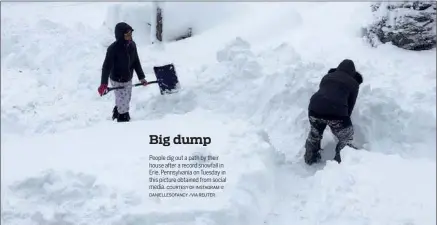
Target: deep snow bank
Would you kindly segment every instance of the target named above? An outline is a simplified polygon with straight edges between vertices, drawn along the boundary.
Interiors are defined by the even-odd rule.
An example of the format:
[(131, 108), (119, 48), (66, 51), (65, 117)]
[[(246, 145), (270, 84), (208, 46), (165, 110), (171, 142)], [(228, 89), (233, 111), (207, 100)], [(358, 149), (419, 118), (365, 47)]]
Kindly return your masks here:
[[(99, 107), (95, 102), (98, 96), (96, 90), (98, 83), (90, 81), (98, 80), (101, 73), (100, 69), (105, 51), (105, 46), (101, 43), (104, 36), (100, 29), (96, 29), (87, 22), (83, 23), (77, 18), (69, 23), (52, 18), (64, 11), (65, 21), (69, 14), (77, 11), (67, 7), (48, 7), (52, 4), (44, 4), (38, 6), (54, 11), (51, 17), (47, 15), (43, 16), (29, 9), (29, 17), (23, 17), (11, 15), (20, 9), (22, 13), (28, 10), (24, 5), (20, 8), (13, 3), (2, 7), (1, 65), (1, 103), (2, 135), (6, 135), (12, 130), (19, 134), (29, 134), (51, 132), (76, 127), (79, 120), (79, 127), (87, 126), (102, 116)], [(89, 19), (84, 12), (83, 20)], [(94, 15), (98, 15), (98, 10)]]
[(436, 208), (435, 198), (436, 178), (435, 159), (405, 159), (395, 155), (389, 155), (364, 151), (356, 151), (346, 146), (342, 154), (343, 160), (341, 165), (329, 160), (322, 169), (313, 167), (306, 169), (300, 164), (289, 165), (278, 176), (284, 177), (276, 190), (281, 194), (275, 207), (266, 219), (266, 224), (273, 225), (300, 224), (304, 225), (319, 224), (329, 225), (344, 224), (382, 224), (386, 225), (409, 224), (436, 224), (435, 214)]
[[(29, 139), (2, 142), (2, 171), (2, 219), (8, 224), (106, 224), (137, 224), (165, 222), (185, 222), (189, 225), (201, 220), (210, 221), (206, 224), (260, 224), (270, 207), (274, 186), (276, 153), (264, 137), (263, 132), (248, 126), (244, 121), (232, 120), (202, 111), (197, 111), (181, 116), (169, 116), (160, 120), (145, 122), (133, 122), (129, 124), (119, 124), (105, 123), (95, 127)], [(220, 190), (215, 198), (148, 198), (149, 186), (148, 166), (150, 154), (157, 155), (219, 155), (219, 162), (224, 164), (227, 172), (227, 180), (224, 190)], [(213, 142), (205, 147), (198, 145), (171, 145), (167, 147), (148, 144), (148, 137), (152, 134), (175, 137), (178, 133), (184, 136), (210, 136)]]

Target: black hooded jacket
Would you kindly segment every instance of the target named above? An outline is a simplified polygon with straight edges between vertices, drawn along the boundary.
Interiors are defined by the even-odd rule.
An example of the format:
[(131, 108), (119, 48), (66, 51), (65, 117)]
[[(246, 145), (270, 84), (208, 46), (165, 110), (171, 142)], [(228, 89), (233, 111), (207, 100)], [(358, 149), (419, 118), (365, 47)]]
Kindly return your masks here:
[(355, 66), (352, 60), (346, 59), (341, 62), (336, 69), (330, 69), (327, 75), (324, 76), (321, 81), (319, 86), (319, 90), (311, 97), (309, 107), (309, 115), (324, 119), (345, 119), (351, 116), (359, 90), (359, 86), (363, 80), (361, 75), (356, 71)]
[(127, 82), (133, 79), (133, 71), (135, 70), (139, 80), (145, 79), (145, 75), (142, 69), (139, 58), (135, 42), (133, 41), (126, 41), (124, 38), (124, 34), (130, 30), (134, 31), (131, 26), (123, 22), (120, 22), (115, 27), (115, 35), (116, 41), (111, 44), (107, 49), (106, 55), (102, 67), (101, 84), (108, 84), (108, 80), (109, 76), (112, 80), (119, 82)]

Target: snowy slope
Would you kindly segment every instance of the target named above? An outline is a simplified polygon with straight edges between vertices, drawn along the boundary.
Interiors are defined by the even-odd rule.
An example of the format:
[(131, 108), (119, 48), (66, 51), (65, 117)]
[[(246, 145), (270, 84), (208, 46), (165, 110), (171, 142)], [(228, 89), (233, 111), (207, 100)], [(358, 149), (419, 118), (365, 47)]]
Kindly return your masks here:
[[(149, 34), (140, 25), (148, 19), (149, 4), (130, 3), (121, 7), (113, 3), (33, 3), (28, 5), (2, 4), (1, 92), (2, 104), (2, 220), (8, 224), (74, 224), (78, 221), (88, 224), (174, 224), (178, 221), (192, 224), (435, 224), (436, 88), (436, 51), (410, 52), (386, 44), (372, 50), (360, 37), (360, 26), (370, 22), (369, 3), (242, 3), (166, 4), (168, 21), (167, 35), (173, 35), (193, 21), (202, 21), (193, 25), (199, 33), (189, 39), (160, 46), (148, 46)], [(222, 140), (205, 149), (225, 158), (233, 179), (219, 199), (153, 201), (147, 197), (147, 157), (150, 152), (161, 152), (164, 148), (147, 144), (147, 134), (158, 133), (194, 133)], [(306, 114), (308, 99), (315, 90), (322, 75), (345, 58), (353, 58), (364, 79), (352, 118), (360, 151), (344, 148), (342, 165), (329, 161), (324, 165), (308, 167), (301, 162), (302, 146), (309, 130)], [(109, 125), (110, 111), (113, 106), (113, 96), (98, 97), (96, 90), (106, 46), (114, 39), (111, 24), (123, 19), (133, 24), (143, 68), (150, 75), (154, 65), (175, 63), (183, 91), (173, 96), (160, 96), (156, 87), (134, 88), (131, 113), (135, 121), (127, 125)], [(130, 143), (115, 141), (122, 126)], [(332, 136), (327, 129), (323, 144), (332, 147)], [(143, 17), (133, 7), (139, 5), (145, 10)], [(197, 151), (194, 146), (187, 146), (185, 152), (190, 153)], [(168, 151), (180, 151), (181, 147), (172, 146)], [(325, 158), (332, 158), (332, 152), (327, 151)], [(143, 147), (138, 147), (138, 140), (144, 141)]]

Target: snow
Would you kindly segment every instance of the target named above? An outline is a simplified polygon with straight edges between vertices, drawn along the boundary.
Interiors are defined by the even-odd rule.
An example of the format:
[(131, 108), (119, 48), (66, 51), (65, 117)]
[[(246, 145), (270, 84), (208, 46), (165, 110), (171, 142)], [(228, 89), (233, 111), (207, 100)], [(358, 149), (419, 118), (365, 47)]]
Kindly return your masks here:
[(347, 147), (342, 156), (342, 162), (341, 166), (331, 161), (322, 169), (303, 176), (290, 172), (302, 170), (297, 166), (290, 167), (288, 171), (284, 171), (282, 184), (288, 182), (294, 185), (278, 186), (282, 196), (278, 201), (277, 210), (273, 211), (267, 220), (269, 224), (287, 224), (284, 218), (296, 224), (432, 224), (435, 220), (435, 181), (431, 181), (435, 174), (435, 160), (407, 160), (395, 155), (389, 156), (379, 153), (370, 154), (364, 151), (354, 151)]
[[(238, 14), (239, 10), (244, 10), (244, 3), (216, 2), (174, 2), (168, 3), (162, 2), (158, 2), (162, 10), (163, 20), (165, 24), (163, 27), (163, 40), (167, 41), (171, 41), (187, 32), (189, 28), (192, 28), (194, 34), (199, 35), (225, 22), (231, 22)], [(105, 19), (104, 25), (113, 30), (113, 25), (120, 21), (124, 21), (133, 26), (136, 32), (144, 35), (137, 35), (136, 40), (146, 43), (150, 43), (152, 41), (150, 33), (155, 28), (150, 26), (155, 23), (156, 19), (152, 14), (152, 10), (156, 7), (150, 2), (140, 3), (130, 3), (116, 4), (110, 7)], [(180, 16), (180, 12), (184, 12), (184, 16)]]
[[(2, 181), (12, 185), (2, 190), (3, 219), (9, 224), (31, 224), (35, 223), (60, 224), (90, 223), (95, 224), (131, 224), (135, 221), (157, 220), (154, 215), (166, 216), (166, 222), (181, 220), (183, 216), (190, 220), (196, 215), (211, 214), (213, 218), (218, 216), (226, 218), (232, 224), (251, 224), (263, 218), (261, 213), (258, 218), (249, 215), (266, 211), (264, 205), (269, 205), (270, 198), (256, 199), (259, 195), (272, 196), (274, 179), (271, 168), (276, 167), (272, 163), (275, 156), (272, 146), (263, 140), (261, 134), (256, 128), (252, 128), (243, 121), (238, 121), (201, 110), (197, 110), (186, 114), (169, 116), (164, 119), (149, 121), (140, 121), (130, 124), (119, 124), (115, 127), (108, 122), (89, 128), (69, 131), (63, 133), (3, 143), (2, 150)], [(178, 155), (207, 155), (220, 156), (217, 162), (225, 164), (226, 177), (225, 190), (218, 192), (216, 198), (191, 198), (191, 205), (186, 205), (187, 200), (180, 198), (149, 198), (149, 163), (155, 163), (148, 156)], [(169, 146), (149, 144), (149, 135), (160, 135), (174, 137), (179, 134), (186, 136), (201, 137), (205, 135), (205, 129), (216, 128), (208, 134), (212, 141), (207, 147), (200, 145), (189, 145)], [(108, 140), (112, 140), (109, 146), (105, 144)], [(126, 142), (119, 140), (127, 136)], [(177, 128), (172, 131), (169, 127)]]
[[(275, 224), (435, 224), (436, 90), (436, 50), (416, 52), (399, 49), (387, 43), (371, 49), (360, 36), (361, 28), (371, 22), (370, 2), (292, 3), (166, 3), (164, 13), (166, 38), (175, 35), (191, 26), (195, 27), (193, 38), (151, 46), (147, 23), (150, 19), (151, 3), (2, 3), (1, 82), (1, 164), (2, 224), (191, 224), (206, 225), (219, 224), (240, 225)], [(344, 58), (353, 59), (364, 79), (352, 117), (358, 150), (343, 149), (341, 165), (332, 161), (333, 137), (327, 128), (323, 144), (328, 149), (324, 156), (326, 163), (309, 167), (302, 162), (303, 143), (309, 130), (306, 110), (309, 98), (317, 88), (320, 78)], [(178, 94), (161, 96), (156, 86), (134, 88), (131, 106), (132, 123), (115, 125), (110, 119), (114, 99), (112, 94), (101, 97), (96, 94), (106, 47), (114, 40), (113, 25), (121, 19), (133, 26), (143, 68), (149, 80), (154, 80), (153, 66), (171, 63), (175, 65), (182, 89)], [(211, 154), (219, 156), (227, 171), (226, 188), (215, 198), (149, 198), (149, 154)], [(213, 138), (209, 146), (184, 145), (150, 145), (149, 134), (207, 136)]]

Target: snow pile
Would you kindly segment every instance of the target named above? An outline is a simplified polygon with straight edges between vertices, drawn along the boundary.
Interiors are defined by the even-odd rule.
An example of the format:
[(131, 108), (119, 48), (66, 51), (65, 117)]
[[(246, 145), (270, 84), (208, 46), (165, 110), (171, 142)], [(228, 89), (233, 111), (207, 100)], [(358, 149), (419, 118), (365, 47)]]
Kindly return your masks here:
[[(364, 85), (361, 90), (359, 105), (353, 115), (354, 127), (356, 131), (355, 137), (359, 146), (363, 146), (367, 149), (374, 151), (378, 151), (390, 154), (398, 154), (407, 157), (414, 157), (435, 158), (436, 154), (435, 151), (436, 145), (435, 141), (436, 133), (436, 126), (433, 122), (436, 118), (436, 114), (428, 108), (431, 101), (427, 102), (420, 107), (405, 106), (398, 102), (400, 99), (405, 101), (405, 98), (401, 91), (397, 93), (398, 99), (393, 98), (386, 89), (378, 88), (372, 88), (371, 85)], [(421, 108), (427, 103), (427, 108)]]
[[(3, 68), (8, 68), (12, 67), (19, 69), (23, 72), (38, 71), (45, 74), (54, 76), (60, 73), (64, 73), (70, 69), (72, 65), (76, 65), (73, 59), (83, 58), (84, 62), (84, 70), (88, 69), (91, 60), (90, 53), (98, 49), (100, 41), (92, 41), (101, 37), (101, 33), (96, 32), (94, 29), (84, 24), (79, 23), (74, 26), (69, 26), (46, 19), (41, 19), (31, 22), (18, 20), (6, 17), (2, 21), (3, 30), (2, 31), (2, 49), (1, 51)], [(77, 46), (85, 46), (81, 48), (77, 48)], [(31, 33), (33, 35), (22, 35)], [(73, 51), (67, 51), (72, 49), (76, 49)]]
[[(262, 132), (242, 121), (232, 120), (200, 110), (180, 116), (169, 116), (159, 120), (116, 125), (105, 123), (95, 127), (18, 141), (2, 143), (2, 215), (4, 222), (11, 225), (16, 224), (122, 224), (170, 222), (184, 222), (191, 224), (202, 218), (209, 220), (217, 224), (258, 224), (265, 216), (271, 206), (275, 180), (275, 164), (278, 156), (265, 138)], [(150, 155), (178, 156), (207, 155), (220, 156), (216, 162), (224, 164), (227, 178), (224, 190), (217, 190), (215, 198), (161, 198), (149, 197), (149, 171), (149, 163), (157, 163), (148, 159)], [(172, 142), (170, 146), (148, 144), (150, 135), (160, 135), (174, 137), (179, 134), (185, 137), (211, 137), (211, 144), (206, 146), (198, 145), (176, 145)], [(65, 143), (76, 143), (71, 146)], [(110, 145), (105, 144), (110, 140)]]
[(428, 50), (434, 48), (436, 43), (436, 1), (430, 1), (426, 2), (418, 1), (406, 1), (397, 3), (387, 2), (379, 2), (372, 5), (372, 10), (375, 14), (375, 21), (369, 28), (366, 35), (373, 46), (382, 43), (390, 42), (394, 45), (407, 50)]
[[(61, 128), (68, 129), (78, 125), (76, 119), (80, 117), (84, 127), (100, 116), (99, 106), (94, 103), (98, 95), (88, 90), (95, 89), (96, 84), (90, 83), (91, 77), (99, 78), (102, 59), (99, 55), (104, 54), (103, 46), (99, 40), (102, 35), (101, 30), (97, 30), (82, 23), (76, 23), (72, 25), (66, 25), (46, 19), (41, 19), (30, 21), (23, 21), (12, 17), (2, 16), (2, 37), (1, 68), (2, 78), (1, 86), (2, 90), (1, 97), (2, 130), (14, 130), (19, 133), (35, 133), (53, 132)], [(76, 67), (80, 58), (80, 68)]]

